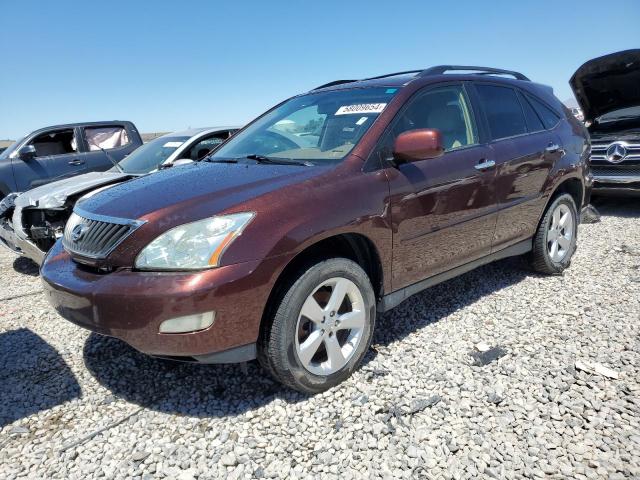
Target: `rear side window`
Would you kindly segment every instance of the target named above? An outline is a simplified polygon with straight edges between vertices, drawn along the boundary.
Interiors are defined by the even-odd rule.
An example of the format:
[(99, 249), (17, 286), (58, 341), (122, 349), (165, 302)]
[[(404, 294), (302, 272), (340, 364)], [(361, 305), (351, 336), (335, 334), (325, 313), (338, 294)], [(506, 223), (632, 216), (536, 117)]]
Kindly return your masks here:
[(87, 143), (90, 151), (95, 151), (104, 149), (106, 150), (120, 147), (129, 144), (129, 139), (126, 130), (120, 126), (110, 126), (108, 127), (86, 127), (84, 130)]
[(545, 128), (550, 129), (554, 127), (560, 120), (560, 116), (555, 112), (540, 101), (528, 95), (526, 95), (527, 98), (531, 103), (538, 114), (542, 120), (544, 124)]
[(545, 128), (542, 121), (529, 102), (522, 94), (517, 94), (520, 99), (524, 113), (527, 127), (529, 132), (536, 132), (544, 130)]
[(494, 140), (510, 137), (523, 134), (527, 132), (525, 120), (521, 106), (514, 90), (508, 87), (504, 87), (491, 85), (475, 85), (490, 128), (491, 135)]

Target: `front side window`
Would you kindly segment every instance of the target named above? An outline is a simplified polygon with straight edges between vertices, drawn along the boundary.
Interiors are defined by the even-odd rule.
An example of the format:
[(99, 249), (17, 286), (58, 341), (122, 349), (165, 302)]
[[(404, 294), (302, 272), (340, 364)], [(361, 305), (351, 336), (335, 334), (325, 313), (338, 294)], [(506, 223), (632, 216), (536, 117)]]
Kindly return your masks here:
[(273, 110), (233, 137), (209, 158), (213, 161), (227, 159), (241, 159), (250, 156), (262, 156), (274, 159), (306, 161), (316, 164), (336, 163), (345, 158), (371, 126), (399, 89), (385, 87), (341, 90), (313, 93), (293, 98)]
[(525, 120), (522, 108), (513, 88), (491, 85), (476, 85), (477, 92), (488, 122), (492, 139), (497, 140), (523, 134), (527, 132)]
[(411, 100), (406, 109), (395, 119), (391, 132), (390, 140), (393, 141), (400, 134), (408, 130), (421, 129), (438, 129), (442, 135), (445, 151), (449, 151), (478, 143), (476, 129), (469, 103), (463, 88), (459, 85), (453, 85), (429, 90), (425, 93), (419, 94), (417, 98)]
[(61, 129), (63, 130), (52, 131), (38, 135), (29, 144), (33, 145), (36, 151), (36, 157), (42, 157), (75, 153), (77, 152), (77, 141), (76, 141), (74, 129)]
[(85, 137), (90, 151), (95, 151), (111, 149), (121, 147), (126, 145), (130, 142), (126, 131), (122, 126), (111, 126), (107, 127), (85, 127), (84, 130)]
[(203, 139), (194, 144), (193, 146), (181, 154), (181, 158), (196, 161), (203, 159), (207, 155), (214, 149), (221, 144), (228, 138), (228, 134), (224, 133), (225, 134), (218, 134)]
[(191, 137), (185, 136), (163, 136), (155, 139), (141, 146), (119, 162), (119, 166), (125, 173), (142, 174), (148, 173), (156, 169), (172, 154)]

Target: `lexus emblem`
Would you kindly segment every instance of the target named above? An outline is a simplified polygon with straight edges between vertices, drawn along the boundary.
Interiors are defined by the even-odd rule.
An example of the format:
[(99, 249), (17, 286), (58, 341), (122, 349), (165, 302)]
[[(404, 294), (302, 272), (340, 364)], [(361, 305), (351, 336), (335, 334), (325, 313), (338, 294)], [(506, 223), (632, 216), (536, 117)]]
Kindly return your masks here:
[(618, 143), (612, 143), (607, 149), (606, 154), (606, 158), (609, 162), (613, 163), (617, 163), (621, 162), (625, 158), (627, 154), (627, 150), (624, 144)]
[(73, 242), (78, 242), (83, 236), (87, 229), (87, 226), (83, 224), (79, 224), (75, 226), (74, 226), (71, 232), (71, 238)]

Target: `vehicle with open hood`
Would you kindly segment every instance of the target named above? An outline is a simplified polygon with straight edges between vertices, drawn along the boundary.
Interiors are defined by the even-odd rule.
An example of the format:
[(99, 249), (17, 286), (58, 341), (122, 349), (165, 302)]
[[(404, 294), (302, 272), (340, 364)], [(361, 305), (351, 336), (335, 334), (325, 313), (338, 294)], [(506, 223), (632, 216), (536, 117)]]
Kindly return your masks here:
[(77, 203), (62, 236), (47, 255), (40, 270), (49, 301), (64, 318), (93, 331), (120, 338), (144, 353), (176, 360), (207, 363), (238, 362), (258, 358), (264, 368), (285, 385), (306, 392), (320, 392), (344, 380), (356, 369), (369, 349), (378, 312), (389, 310), (416, 292), (497, 259), (526, 254), (534, 270), (555, 275), (568, 267), (575, 252), (580, 210), (589, 202), (588, 165), (588, 136), (585, 129), (547, 88), (531, 81), (521, 73), (484, 67), (441, 66), (360, 80), (338, 80), (282, 102), (249, 124), (202, 161), (138, 178), (97, 193)]
[(570, 83), (576, 97), (583, 111), (585, 122), (591, 136), (591, 168), (594, 179), (594, 191), (600, 193), (627, 194), (640, 195), (640, 48), (610, 54), (590, 60), (581, 66), (571, 78)]
[(0, 200), (10, 193), (26, 191), (59, 179), (67, 178), (94, 171), (105, 171), (113, 166), (113, 161), (119, 161), (140, 146), (143, 142), (134, 124), (127, 121), (104, 121), (60, 125), (43, 128), (28, 134), (8, 147), (0, 155)]
[(126, 157), (112, 165), (111, 169), (105, 172), (93, 172), (53, 182), (20, 194), (11, 193), (0, 202), (0, 243), (18, 254), (26, 256), (40, 264), (44, 255), (62, 234), (66, 223), (78, 199), (114, 185), (165, 168), (200, 160), (231, 136), (239, 128), (235, 127), (211, 127), (191, 129), (164, 135), (145, 144)]

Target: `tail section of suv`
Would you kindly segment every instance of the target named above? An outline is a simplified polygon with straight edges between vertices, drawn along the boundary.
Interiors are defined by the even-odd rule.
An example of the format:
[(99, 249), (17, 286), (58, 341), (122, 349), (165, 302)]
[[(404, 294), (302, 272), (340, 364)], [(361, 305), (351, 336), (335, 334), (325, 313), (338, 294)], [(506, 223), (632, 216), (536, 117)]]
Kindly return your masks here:
[(53, 181), (89, 172), (107, 170), (142, 144), (142, 139), (133, 123), (126, 121), (105, 121), (60, 125), (43, 128), (32, 132), (10, 146), (0, 154), (0, 200), (10, 193), (29, 190)]
[(207, 363), (234, 362), (257, 358), (268, 372), (286, 385), (305, 392), (319, 392), (345, 380), (363, 359), (372, 338), (377, 313), (393, 308), (411, 294), (495, 259), (526, 254), (535, 270), (553, 275), (568, 267), (576, 247), (580, 211), (589, 201), (588, 136), (584, 128), (553, 95), (551, 89), (531, 82), (520, 73), (480, 67), (443, 66), (355, 81), (336, 81), (283, 102), (253, 121), (210, 155), (205, 161), (139, 178), (94, 195), (78, 203), (62, 237), (45, 258), (41, 271), (50, 302), (63, 317), (90, 330), (120, 338), (150, 355)]
[(570, 82), (576, 96), (584, 111), (584, 115), (591, 137), (591, 168), (594, 179), (594, 190), (599, 193), (640, 195), (640, 49), (618, 52), (590, 60), (581, 66), (572, 77)]

